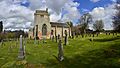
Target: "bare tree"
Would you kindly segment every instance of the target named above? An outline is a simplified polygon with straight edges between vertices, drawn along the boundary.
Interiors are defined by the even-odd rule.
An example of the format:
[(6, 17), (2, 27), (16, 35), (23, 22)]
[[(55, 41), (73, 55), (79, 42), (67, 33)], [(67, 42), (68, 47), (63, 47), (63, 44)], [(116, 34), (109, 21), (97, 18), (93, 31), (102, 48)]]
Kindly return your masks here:
[(113, 20), (113, 24), (114, 30), (115, 30), (119, 32), (120, 32), (120, 0), (117, 0), (115, 7), (116, 11), (117, 10), (116, 14), (113, 18), (114, 22)]
[(104, 26), (104, 24), (102, 20), (96, 20), (94, 24), (93, 23), (93, 28), (97, 31), (99, 32), (103, 30)]
[(82, 17), (81, 15), (80, 22), (81, 31), (82, 35), (86, 33), (86, 28), (87, 30), (89, 26), (88, 26), (91, 21), (92, 23), (92, 16), (88, 13), (84, 14)]

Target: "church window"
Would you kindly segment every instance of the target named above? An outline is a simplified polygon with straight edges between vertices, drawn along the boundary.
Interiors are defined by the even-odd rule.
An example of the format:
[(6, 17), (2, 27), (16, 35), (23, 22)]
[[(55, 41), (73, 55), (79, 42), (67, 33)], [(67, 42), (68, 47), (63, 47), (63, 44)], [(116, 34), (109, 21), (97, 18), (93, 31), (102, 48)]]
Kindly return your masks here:
[(47, 26), (48, 25), (44, 24), (42, 26), (42, 35), (47, 35)]

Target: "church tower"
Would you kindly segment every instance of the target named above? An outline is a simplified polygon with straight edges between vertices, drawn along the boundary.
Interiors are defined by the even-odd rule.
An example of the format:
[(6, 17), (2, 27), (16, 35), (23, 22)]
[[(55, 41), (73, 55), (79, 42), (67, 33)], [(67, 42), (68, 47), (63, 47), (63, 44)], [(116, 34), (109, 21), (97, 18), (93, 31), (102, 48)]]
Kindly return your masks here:
[(51, 30), (50, 20), (48, 12), (48, 9), (45, 10), (47, 11), (43, 10), (45, 11), (41, 10), (36, 10), (36, 12), (34, 14), (34, 32), (33, 30), (34, 34), (34, 38), (35, 37), (40, 39), (44, 37), (49, 38), (50, 38), (50, 34)]

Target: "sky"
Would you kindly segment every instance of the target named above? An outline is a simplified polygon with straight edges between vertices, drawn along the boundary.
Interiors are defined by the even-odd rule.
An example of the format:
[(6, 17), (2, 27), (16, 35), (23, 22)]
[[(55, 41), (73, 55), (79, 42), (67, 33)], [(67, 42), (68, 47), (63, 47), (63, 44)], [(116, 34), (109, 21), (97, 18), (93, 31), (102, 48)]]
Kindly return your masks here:
[(0, 14), (0, 20), (3, 21), (4, 29), (14, 30), (17, 29), (28, 29), (32, 28), (34, 24), (34, 14), (35, 10), (45, 10), (47, 8), (49, 9), (50, 19), (51, 22), (59, 22), (57, 21), (64, 22), (71, 21), (75, 24), (77, 24), (81, 16), (85, 13), (90, 13), (92, 15), (93, 19), (93, 23), (89, 24), (91, 30), (92, 28), (92, 24), (97, 20), (103, 20), (105, 26), (104, 29), (109, 30), (113, 29), (112, 28), (112, 17), (115, 15), (116, 11), (114, 8), (116, 0), (0, 0), (0, 9), (1, 7)]

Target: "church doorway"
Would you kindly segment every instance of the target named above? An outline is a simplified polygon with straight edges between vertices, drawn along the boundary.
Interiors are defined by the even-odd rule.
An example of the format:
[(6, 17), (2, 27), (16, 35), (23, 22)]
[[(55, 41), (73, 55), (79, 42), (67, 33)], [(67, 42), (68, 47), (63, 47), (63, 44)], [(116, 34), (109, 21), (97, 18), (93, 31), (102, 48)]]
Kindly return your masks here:
[(42, 26), (42, 35), (45, 36), (47, 35), (47, 26), (48, 25), (44, 24)]

